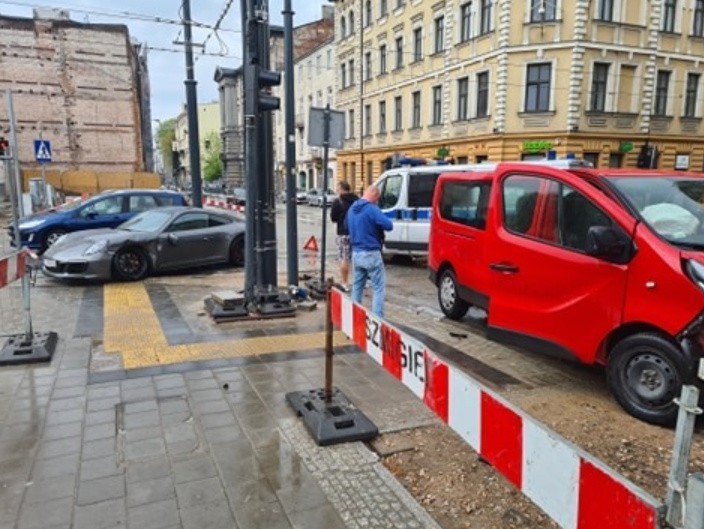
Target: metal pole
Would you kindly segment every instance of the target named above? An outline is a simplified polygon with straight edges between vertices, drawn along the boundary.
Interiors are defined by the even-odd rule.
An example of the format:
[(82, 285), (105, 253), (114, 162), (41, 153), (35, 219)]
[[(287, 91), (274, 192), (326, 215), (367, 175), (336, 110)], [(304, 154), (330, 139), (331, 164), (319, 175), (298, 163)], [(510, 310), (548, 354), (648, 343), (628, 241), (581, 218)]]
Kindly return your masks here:
[[(45, 162), (40, 162), (41, 171), (42, 189), (42, 197), (41, 195), (42, 202), (40, 206), (43, 209), (49, 206), (48, 201), (47, 185), (46, 180)], [(40, 120), (39, 125), (39, 139), (43, 141), (43, 124)]]
[(364, 188), (371, 184), (371, 175), (366, 175), (364, 147), (365, 124), (364, 107), (364, 19), (363, 0), (359, 0), (359, 38), (360, 55), (359, 59), (360, 69), (360, 95), (359, 100), (360, 106), (359, 110), (360, 126), (359, 135), (360, 133), (360, 168), (361, 180), (364, 184)]
[[(258, 206), (260, 211), (259, 217), (261, 236), (259, 260), (261, 268), (262, 287), (268, 291), (276, 288), (278, 282), (277, 271), (276, 220), (274, 181), (274, 170), (272, 113), (259, 111), (257, 116), (258, 126), (260, 169), (257, 175), (260, 181)], [(257, 0), (259, 17), (257, 27), (257, 35), (258, 71), (265, 71), (270, 69), (270, 38), (268, 18), (269, 9), (268, 0)]]
[(695, 473), (688, 479), (687, 494), (686, 513), (684, 529), (704, 529), (704, 473)]
[(182, 6), (184, 30), (186, 70), (186, 79), (184, 83), (186, 87), (187, 117), (189, 142), (189, 156), (191, 173), (192, 193), (192, 205), (196, 207), (202, 207), (202, 196), (200, 166), (200, 150), (197, 101), (196, 87), (197, 83), (194, 78), (194, 67), (192, 43), (190, 0), (183, 0)]
[[(12, 156), (12, 160), (14, 171), (14, 178), (8, 174), (8, 183), (10, 187), (11, 202), (13, 218), (13, 225), (15, 244), (18, 251), (22, 251), (22, 243), (19, 222), (20, 209), (17, 203), (18, 197), (21, 197), (21, 185), (19, 161), (19, 154), (15, 121), (15, 114), (11, 89), (6, 89), (5, 94), (7, 113), (10, 126), (10, 145)], [(21, 282), (22, 286), (23, 304), (25, 315), (25, 341), (31, 342), (33, 334), (31, 315), (29, 284), (29, 277), (24, 272)]]
[(669, 524), (675, 527), (681, 527), (684, 516), (684, 496), (686, 489), (686, 481), (689, 457), (691, 449), (694, 426), (696, 416), (703, 412), (698, 407), (699, 389), (692, 385), (684, 385), (682, 389), (680, 399), (676, 401), (680, 408), (677, 423), (668, 486), (666, 502), (667, 509), (666, 520)]
[(250, 306), (255, 303), (254, 292), (257, 268), (255, 242), (257, 237), (256, 228), (256, 210), (258, 179), (257, 180), (258, 160), (256, 149), (257, 137), (256, 102), (257, 92), (256, 65), (252, 62), (256, 44), (256, 26), (254, 0), (241, 0), (244, 57), (243, 66), (244, 94), (245, 168), (245, 176), (247, 200), (246, 215), (245, 250), (245, 299)]
[(329, 142), (330, 130), (330, 106), (328, 102), (325, 107), (324, 116), (323, 139), (323, 180), (322, 203), (322, 226), (321, 249), (321, 258), (320, 287), (324, 287), (325, 281), (326, 241), (327, 225), (327, 205), (328, 173)]
[(293, 13), (290, 0), (284, 0), (284, 9), (282, 13), (284, 17), (284, 49), (285, 71), (285, 124), (286, 202), (287, 240), (287, 279), (288, 285), (298, 285), (298, 260), (296, 182), (295, 119), (294, 96), (293, 32)]
[(330, 403), (332, 399), (333, 373), (333, 334), (332, 311), (332, 305), (331, 301), (332, 293), (332, 280), (326, 282), (325, 286), (326, 292), (326, 309), (325, 332), (325, 378), (324, 395), (326, 403)]

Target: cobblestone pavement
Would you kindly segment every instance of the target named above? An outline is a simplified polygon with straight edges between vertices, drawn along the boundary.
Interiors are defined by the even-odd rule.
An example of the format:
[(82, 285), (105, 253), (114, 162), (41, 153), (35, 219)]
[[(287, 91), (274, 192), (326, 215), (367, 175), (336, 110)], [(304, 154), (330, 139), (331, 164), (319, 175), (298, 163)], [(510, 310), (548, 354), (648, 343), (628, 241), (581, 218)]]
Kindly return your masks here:
[[(225, 367), (217, 361), (167, 366), (157, 374), (148, 369), (91, 372), (91, 354), (101, 346), (102, 332), (97, 302), (102, 286), (65, 285), (41, 280), (32, 293), (34, 329), (57, 331), (61, 340), (51, 364), (0, 368), (0, 527), (11, 529), (127, 529), (280, 528), (331, 529), (375, 527), (393, 528), (438, 527), (383, 467), (375, 454), (361, 442), (323, 448), (316, 446), (284, 400), (288, 391), (321, 387), (323, 379), (322, 354), (247, 357)], [(363, 354), (345, 351), (335, 357), (335, 383), (385, 432), (436, 422), (420, 401)], [(0, 291), (0, 308), (3, 333), (22, 329), (20, 288)]]

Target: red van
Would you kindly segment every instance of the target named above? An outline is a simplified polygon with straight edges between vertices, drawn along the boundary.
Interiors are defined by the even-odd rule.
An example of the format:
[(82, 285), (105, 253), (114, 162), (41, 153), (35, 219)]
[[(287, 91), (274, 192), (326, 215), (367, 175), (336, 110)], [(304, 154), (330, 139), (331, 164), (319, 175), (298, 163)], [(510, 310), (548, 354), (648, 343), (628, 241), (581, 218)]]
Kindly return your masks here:
[(428, 262), (442, 312), (449, 318), (460, 320), (472, 304), (487, 311), (487, 337), (529, 349), (605, 366), (610, 389), (621, 406), (634, 416), (655, 424), (670, 424), (676, 419), (677, 407), (673, 402), (683, 383), (693, 383), (702, 375), (701, 360), (704, 343), (704, 176), (688, 173), (606, 169), (559, 169), (510, 162), (486, 173), (444, 173), (438, 180), (433, 199)]

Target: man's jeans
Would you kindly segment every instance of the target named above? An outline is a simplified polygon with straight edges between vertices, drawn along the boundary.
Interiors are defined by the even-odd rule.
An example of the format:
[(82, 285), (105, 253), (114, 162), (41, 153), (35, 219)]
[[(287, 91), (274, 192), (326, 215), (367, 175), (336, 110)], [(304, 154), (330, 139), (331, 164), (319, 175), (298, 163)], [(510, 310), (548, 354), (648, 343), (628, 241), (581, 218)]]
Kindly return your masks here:
[(385, 273), (384, 264), (381, 252), (379, 250), (371, 251), (363, 251), (353, 250), (352, 260), (354, 273), (352, 293), (352, 299), (356, 302), (361, 303), (363, 290), (366, 280), (370, 278), (373, 293), (372, 304), (372, 313), (382, 318), (385, 315), (383, 310), (385, 293)]

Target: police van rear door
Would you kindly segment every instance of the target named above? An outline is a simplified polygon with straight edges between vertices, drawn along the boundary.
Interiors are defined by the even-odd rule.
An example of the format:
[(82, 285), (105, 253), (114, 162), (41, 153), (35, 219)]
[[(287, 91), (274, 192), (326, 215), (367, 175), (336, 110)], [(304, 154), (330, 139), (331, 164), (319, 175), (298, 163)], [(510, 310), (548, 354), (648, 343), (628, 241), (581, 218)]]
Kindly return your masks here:
[(405, 202), (403, 193), (404, 185), (404, 175), (400, 172), (391, 172), (384, 175), (380, 181), (376, 184), (380, 191), (380, 195), (378, 205), (385, 215), (393, 221), (393, 231), (385, 233), (385, 237), (384, 250), (390, 253), (397, 253), (404, 249), (407, 239), (407, 223), (403, 218), (403, 212), (405, 208)]
[(440, 171), (432, 173), (428, 172), (408, 173), (408, 191), (407, 196), (408, 206), (404, 212), (404, 216), (407, 220), (407, 237), (406, 248), (410, 254), (427, 254), (430, 229), (430, 219), (433, 194)]

